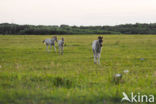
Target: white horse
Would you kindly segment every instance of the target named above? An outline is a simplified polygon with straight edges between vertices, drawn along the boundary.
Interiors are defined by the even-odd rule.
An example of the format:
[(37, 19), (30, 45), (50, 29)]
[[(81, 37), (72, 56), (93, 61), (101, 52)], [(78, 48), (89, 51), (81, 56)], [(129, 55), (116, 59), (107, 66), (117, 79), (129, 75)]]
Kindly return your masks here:
[(63, 55), (63, 51), (64, 43), (64, 38), (60, 38), (62, 39), (58, 41), (58, 45), (60, 54)]
[(100, 58), (102, 47), (103, 37), (99, 36), (98, 39), (99, 40), (94, 40), (92, 44), (92, 48), (94, 56), (94, 62), (96, 65), (97, 61), (97, 57), (98, 59), (98, 64), (100, 64)]
[(43, 42), (46, 46), (47, 47), (47, 51), (49, 51), (48, 49), (49, 45), (51, 50), (53, 44), (55, 51), (56, 53), (55, 41), (57, 42), (57, 37), (55, 36), (53, 36), (52, 39), (48, 39), (50, 38), (43, 40)]

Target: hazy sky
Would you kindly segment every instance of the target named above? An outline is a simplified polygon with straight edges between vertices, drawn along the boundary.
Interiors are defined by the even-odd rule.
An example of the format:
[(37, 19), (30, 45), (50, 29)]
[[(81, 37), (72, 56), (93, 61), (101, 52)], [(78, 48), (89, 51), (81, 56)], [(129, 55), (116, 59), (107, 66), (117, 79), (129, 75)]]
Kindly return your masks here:
[(62, 24), (75, 25), (113, 25), (129, 23), (151, 23), (156, 22), (156, 0), (0, 0), (0, 23), (7, 22), (11, 23), (24, 24), (45, 25), (58, 25)]

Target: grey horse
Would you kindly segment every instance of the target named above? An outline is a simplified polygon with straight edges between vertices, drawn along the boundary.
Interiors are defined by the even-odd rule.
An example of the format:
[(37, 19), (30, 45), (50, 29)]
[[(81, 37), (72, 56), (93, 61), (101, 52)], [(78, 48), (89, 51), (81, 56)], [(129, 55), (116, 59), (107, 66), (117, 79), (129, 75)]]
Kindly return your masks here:
[(92, 44), (92, 48), (94, 56), (94, 62), (96, 65), (97, 62), (97, 58), (98, 60), (98, 64), (100, 64), (100, 58), (102, 47), (103, 39), (104, 38), (100, 36), (99, 35), (98, 40), (94, 40)]
[(44, 40), (43, 41), (43, 42), (46, 46), (47, 47), (47, 51), (49, 51), (48, 47), (50, 46), (50, 50), (51, 49), (53, 45), (56, 53), (55, 40), (57, 43), (57, 36), (53, 36), (50, 40), (49, 38)]
[(64, 38), (60, 38), (62, 39), (58, 41), (58, 45), (60, 54), (63, 55), (64, 42)]

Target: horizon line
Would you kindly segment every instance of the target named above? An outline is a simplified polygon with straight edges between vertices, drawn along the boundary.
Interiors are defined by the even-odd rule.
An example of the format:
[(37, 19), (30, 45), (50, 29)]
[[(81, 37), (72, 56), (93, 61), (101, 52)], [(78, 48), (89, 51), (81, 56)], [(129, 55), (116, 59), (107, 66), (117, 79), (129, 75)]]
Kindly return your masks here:
[(122, 25), (126, 25), (130, 24), (128, 25), (142, 24), (156, 24), (156, 22), (144, 23), (139, 22), (133, 23), (123, 23), (115, 25), (76, 25), (62, 24), (57, 25), (55, 24), (51, 25), (39, 24), (21, 24), (15, 23), (5, 22), (1, 22), (0, 24), (10, 24), (23, 25), (28, 25), (41, 26), (59, 26), (63, 25), (72, 26), (78, 26), (76, 27), (85, 26), (115, 26)]

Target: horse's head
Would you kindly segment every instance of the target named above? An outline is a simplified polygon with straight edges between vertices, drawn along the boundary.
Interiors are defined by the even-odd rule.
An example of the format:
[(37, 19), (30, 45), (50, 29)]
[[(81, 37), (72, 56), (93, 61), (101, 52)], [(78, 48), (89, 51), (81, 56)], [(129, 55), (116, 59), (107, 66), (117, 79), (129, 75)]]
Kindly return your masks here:
[(101, 47), (102, 47), (103, 39), (103, 37), (101, 36), (99, 36), (98, 39), (99, 42)]
[(52, 39), (54, 39), (57, 43), (57, 36), (53, 36)]
[(64, 38), (62, 36), (61, 40), (64, 41)]

